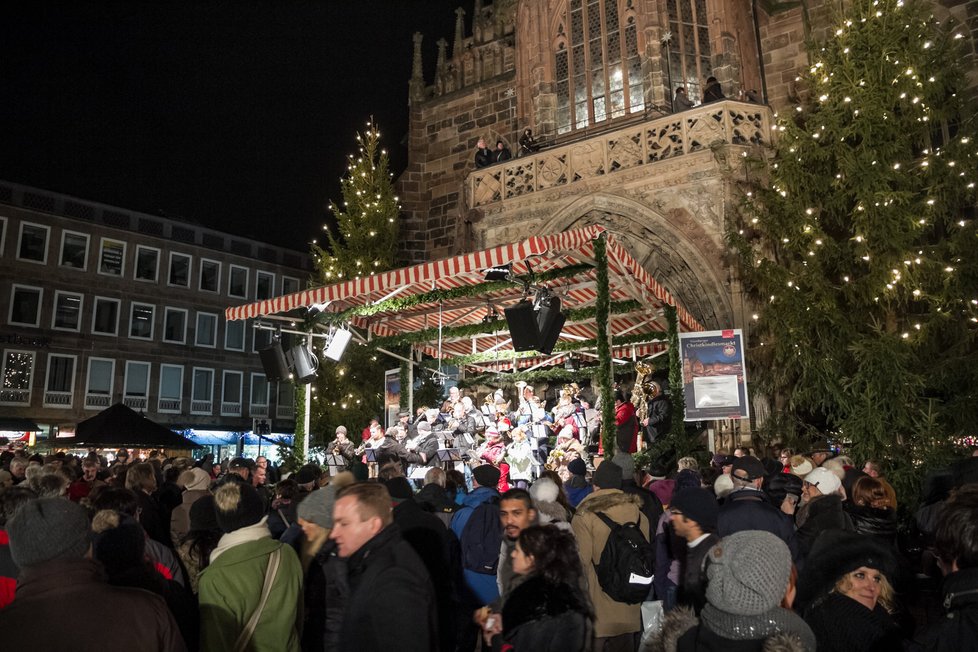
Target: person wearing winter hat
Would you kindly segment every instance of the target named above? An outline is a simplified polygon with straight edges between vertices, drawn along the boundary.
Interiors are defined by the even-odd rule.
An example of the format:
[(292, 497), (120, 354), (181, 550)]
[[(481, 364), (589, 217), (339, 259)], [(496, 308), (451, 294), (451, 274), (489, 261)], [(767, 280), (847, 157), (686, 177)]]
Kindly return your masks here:
[(621, 467), (609, 460), (604, 460), (591, 476), (595, 491), (582, 500), (571, 523), (584, 569), (590, 598), (595, 610), (595, 649), (635, 649), (642, 626), (640, 605), (616, 601), (603, 590), (598, 578), (596, 569), (612, 530), (601, 517), (603, 516), (618, 524), (637, 523), (639, 530), (646, 541), (651, 541), (651, 524), (641, 510), (643, 500), (638, 496), (621, 491), (622, 475)]
[(622, 483), (621, 488), (623, 492), (640, 497), (642, 504), (641, 510), (651, 525), (658, 522), (664, 511), (662, 503), (656, 494), (640, 486), (636, 481), (635, 465), (633, 457), (629, 454), (620, 451), (613, 456), (612, 461), (622, 468)]
[(792, 552), (793, 558), (798, 554), (792, 518), (773, 505), (761, 490), (766, 472), (761, 462), (752, 455), (733, 459), (730, 475), (734, 489), (725, 499), (720, 509), (718, 524), (718, 533), (722, 538), (744, 530), (763, 530), (776, 535), (783, 540)]
[(686, 650), (786, 650), (801, 652), (816, 652), (816, 641), (811, 629), (796, 613), (780, 606), (785, 598), (789, 604), (793, 596), (788, 589), (792, 565), (791, 554), (784, 542), (771, 533), (762, 531), (742, 531), (724, 538), (706, 553), (706, 603), (698, 619), (688, 608), (677, 609), (666, 614), (662, 629), (657, 634), (653, 630), (642, 643), (641, 652)]
[[(251, 485), (232, 481), (221, 486), (215, 491), (214, 500), (217, 522), (224, 534), (210, 556), (210, 565), (200, 574), (199, 587), (201, 649), (210, 650), (253, 649), (269, 649), (298, 650), (300, 645), (301, 616), (298, 609), (302, 593), (302, 568), (293, 548), (272, 539), (266, 523), (261, 497)], [(268, 589), (263, 591), (267, 575), (269, 584)]]
[[(6, 525), (12, 557), (20, 569), (16, 599), (0, 611), (0, 625), (5, 649), (26, 650), (78, 649), (80, 633), (98, 631), (98, 649), (184, 651), (186, 646), (171, 612), (161, 597), (138, 589), (115, 587), (107, 583), (97, 562), (86, 557), (91, 547), (88, 518), (84, 507), (63, 498), (41, 498), (22, 505)], [(120, 619), (126, 623), (126, 627), (117, 627)]]
[(719, 506), (715, 497), (707, 490), (697, 487), (679, 489), (674, 493), (670, 504), (671, 522), (676, 534), (686, 541), (685, 557), (680, 556), (681, 562), (680, 581), (678, 589), (678, 604), (692, 607), (695, 613), (699, 614), (706, 602), (705, 591), (704, 561), (707, 551), (720, 540), (716, 534)]
[[(297, 541), (300, 561), (305, 575), (311, 562), (327, 541), (333, 525), (333, 508), (338, 491), (356, 481), (351, 473), (343, 472), (333, 477), (327, 486), (311, 494), (297, 506), (297, 522), (289, 527), (301, 529), (302, 535)], [(283, 534), (282, 538), (287, 541), (293, 539)]]
[(803, 478), (814, 469), (816, 465), (808, 458), (802, 455), (795, 455), (790, 458), (789, 463), (790, 473), (798, 477)]
[(893, 589), (889, 581), (896, 569), (896, 562), (889, 549), (871, 538), (849, 532), (829, 530), (820, 535), (816, 541), (798, 579), (797, 607), (815, 634), (819, 652), (862, 652), (872, 650), (903, 650), (903, 636), (892, 615), (896, 609)]
[(825, 467), (818, 467), (806, 476), (803, 482), (801, 502), (795, 510), (793, 505), (784, 504), (783, 508), (786, 513), (794, 515), (797, 541), (800, 556), (803, 560), (808, 554), (817, 537), (826, 530), (854, 531), (851, 519), (844, 509), (842, 484), (837, 475)]
[(563, 483), (566, 494), (572, 506), (576, 508), (583, 499), (593, 491), (591, 484), (586, 480), (587, 466), (585, 462), (582, 458), (576, 458), (567, 465), (567, 469), (571, 473), (571, 477), (567, 481)]
[[(461, 497), (462, 507), (453, 515), (450, 528), (462, 544), (463, 560), (467, 552), (465, 544), (472, 537), (464, 537), (466, 527), (477, 508), (486, 503), (498, 513), (498, 505), (495, 505), (500, 495), (497, 488), (500, 476), (499, 469), (489, 464), (483, 464), (472, 469), (473, 490)], [(466, 586), (463, 590), (466, 598), (463, 608), (471, 611), (495, 601), (500, 594), (494, 573), (479, 572), (472, 568), (463, 568), (463, 574)], [(469, 632), (472, 639), (472, 646), (475, 646), (477, 631)], [(499, 542), (491, 542), (484, 544), (489, 547), (501, 545), (501, 535)]]
[(186, 570), (190, 588), (195, 596), (199, 591), (199, 574), (210, 563), (210, 554), (217, 546), (223, 534), (217, 521), (213, 495), (209, 493), (193, 503), (189, 511), (189, 530), (177, 543), (176, 551), (183, 566)]
[[(553, 480), (547, 477), (541, 477), (530, 486), (529, 492), (538, 515), (538, 521), (540, 525), (551, 524), (563, 529), (570, 529), (570, 515), (565, 507), (558, 502), (559, 488)], [(565, 488), (570, 497), (572, 489), (568, 489), (565, 483)], [(591, 485), (586, 485), (589, 494), (592, 490)]]
[(208, 490), (211, 483), (211, 478), (206, 472), (199, 468), (192, 468), (185, 471), (179, 476), (177, 484), (185, 488), (181, 496), (182, 502), (171, 511), (170, 534), (175, 548), (190, 529), (190, 510), (192, 505), (201, 498), (209, 494)]

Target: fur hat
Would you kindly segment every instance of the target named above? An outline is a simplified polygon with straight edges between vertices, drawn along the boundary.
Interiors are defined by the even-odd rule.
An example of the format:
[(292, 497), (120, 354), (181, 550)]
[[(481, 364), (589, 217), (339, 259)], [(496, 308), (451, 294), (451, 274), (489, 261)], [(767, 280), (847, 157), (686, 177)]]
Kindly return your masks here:
[(217, 522), (223, 532), (227, 533), (256, 524), (262, 520), (265, 511), (263, 502), (257, 491), (249, 484), (234, 482), (221, 485), (215, 492), (215, 503)]
[(501, 476), (500, 470), (491, 464), (483, 464), (472, 469), (472, 476), (481, 487), (496, 488)]
[(876, 569), (889, 578), (893, 577), (896, 567), (893, 554), (885, 547), (871, 537), (841, 530), (825, 530), (816, 539), (799, 576), (796, 609), (804, 609), (814, 600), (829, 593), (843, 576), (861, 567)]
[(204, 490), (208, 489), (211, 483), (211, 477), (207, 472), (200, 468), (193, 468), (185, 471), (179, 476), (177, 484), (182, 485), (187, 491)]
[(144, 557), (146, 540), (144, 531), (138, 522), (129, 515), (107, 510), (97, 513), (93, 523), (93, 530), (99, 530), (93, 537), (93, 558), (102, 563), (110, 576), (138, 567), (144, 563)]
[(792, 566), (791, 554), (786, 544), (779, 538), (770, 532), (755, 530), (745, 530), (724, 538), (707, 553), (707, 578), (706, 597), (708, 602), (722, 612), (743, 616), (760, 615), (778, 606), (785, 595)]
[(550, 478), (541, 477), (530, 486), (529, 491), (538, 515), (539, 525), (562, 523), (567, 525), (568, 515), (565, 508), (557, 502), (559, 494), (559, 488)]
[(811, 460), (801, 455), (795, 455), (790, 458), (789, 462), (791, 469), (791, 473), (801, 478), (803, 478), (811, 472), (815, 467)]
[(609, 460), (604, 460), (597, 468), (592, 476), (592, 484), (599, 489), (621, 489), (623, 476), (621, 467)]
[(16, 565), (22, 569), (58, 559), (81, 559), (89, 549), (89, 526), (87, 514), (80, 505), (60, 497), (50, 497), (34, 500), (23, 504), (6, 524), (11, 557)]

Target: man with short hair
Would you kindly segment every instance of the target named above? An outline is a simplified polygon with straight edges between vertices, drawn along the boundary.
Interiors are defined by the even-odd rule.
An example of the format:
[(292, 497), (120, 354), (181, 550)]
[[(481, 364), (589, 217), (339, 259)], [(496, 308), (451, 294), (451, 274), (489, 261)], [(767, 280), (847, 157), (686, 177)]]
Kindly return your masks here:
[(18, 485), (26, 479), (26, 469), (29, 463), (28, 459), (23, 457), (15, 457), (10, 460), (9, 466), (9, 470), (11, 474), (14, 485)]
[(537, 522), (537, 512), (534, 506), (533, 501), (528, 491), (514, 487), (500, 496), (500, 519), (504, 534), (501, 546), (499, 564), (497, 568), (497, 584), (501, 596), (506, 597), (517, 584), (515, 575), (512, 566), (512, 554), (515, 549), (517, 540), (523, 530)]
[(697, 615), (706, 603), (704, 562), (707, 551), (720, 540), (716, 533), (719, 506), (714, 496), (707, 490), (696, 487), (688, 487), (674, 493), (670, 504), (671, 522), (676, 534), (687, 541), (685, 555), (681, 555), (678, 600), (678, 604), (692, 607)]
[(255, 463), (251, 460), (243, 457), (236, 457), (229, 462), (227, 475), (226, 473), (224, 481), (239, 481), (247, 484), (251, 484), (251, 474), (255, 467)]
[(349, 596), (340, 635), (339, 649), (366, 652), (387, 652), (391, 650), (426, 652), (437, 648), (436, 600), (429, 575), (419, 556), (401, 536), (398, 528), (393, 522), (390, 493), (381, 483), (358, 483), (346, 487), (338, 493), (333, 512), (333, 526), (329, 537), (336, 542), (339, 556), (346, 560), (349, 589)]
[(95, 487), (103, 486), (106, 483), (96, 478), (100, 467), (97, 459), (87, 458), (82, 461), (82, 468), (83, 476), (70, 484), (68, 491), (68, 497), (74, 502), (78, 502), (83, 498), (87, 497)]
[(79, 649), (79, 640), (86, 640), (88, 649), (123, 650), (148, 650), (184, 652), (186, 647), (177, 624), (162, 597), (141, 589), (110, 586), (105, 580), (100, 566), (90, 558), (89, 522), (85, 509), (63, 497), (36, 499), (20, 506), (6, 525), (12, 558), (20, 570), (15, 600), (0, 611), (0, 628), (5, 649), (20, 650)]
[(454, 515), (461, 507), (450, 498), (446, 492), (447, 476), (446, 472), (440, 467), (431, 467), (424, 476), (424, 485), (415, 496), (417, 503), (425, 510), (432, 513), (442, 521), (447, 528), (451, 528), (451, 522)]
[(727, 497), (719, 512), (718, 523), (718, 534), (722, 538), (744, 530), (762, 530), (770, 532), (782, 539), (788, 545), (794, 559), (798, 559), (798, 551), (791, 517), (774, 507), (761, 489), (766, 472), (761, 461), (751, 455), (733, 459), (729, 476), (735, 488)]

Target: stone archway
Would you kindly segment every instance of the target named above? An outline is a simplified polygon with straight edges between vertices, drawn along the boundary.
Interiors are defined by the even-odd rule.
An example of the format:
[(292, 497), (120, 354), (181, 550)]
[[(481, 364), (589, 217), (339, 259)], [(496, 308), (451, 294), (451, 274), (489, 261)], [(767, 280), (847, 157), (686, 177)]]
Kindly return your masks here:
[(727, 280), (722, 246), (712, 238), (687, 210), (675, 209), (666, 216), (634, 200), (607, 194), (593, 194), (578, 199), (559, 210), (541, 225), (541, 233), (553, 233), (594, 224), (603, 226), (620, 234), (636, 260), (708, 329), (730, 328), (734, 326), (735, 316)]

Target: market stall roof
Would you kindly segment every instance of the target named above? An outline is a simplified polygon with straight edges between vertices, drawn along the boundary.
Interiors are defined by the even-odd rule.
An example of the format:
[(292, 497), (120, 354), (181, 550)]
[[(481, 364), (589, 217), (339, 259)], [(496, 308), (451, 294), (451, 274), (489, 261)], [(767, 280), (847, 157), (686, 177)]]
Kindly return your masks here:
[(41, 429), (36, 422), (30, 419), (18, 417), (10, 417), (0, 416), (0, 431), (23, 432), (39, 432)]
[[(663, 335), (669, 329), (663, 306), (675, 306), (681, 331), (704, 330), (694, 317), (632, 257), (622, 237), (598, 225), (551, 235), (535, 236), (523, 241), (329, 285), (226, 309), (226, 320), (258, 319), (278, 316), (302, 319), (303, 310), (315, 306), (336, 318), (343, 317), (369, 339), (384, 343), (413, 336), (412, 343), (433, 357), (454, 358), (463, 365), (491, 371), (559, 364), (568, 356), (567, 351), (598, 337), (593, 308), (598, 297), (594, 239), (605, 235), (608, 267), (609, 298), (612, 306), (608, 327), (615, 341), (612, 355), (631, 359), (660, 352), (667, 347)], [(569, 315), (553, 355), (514, 353), (503, 311), (527, 296), (526, 280), (531, 278), (531, 288), (544, 286), (561, 298), (562, 310)], [(485, 270), (509, 265), (511, 282), (487, 284)], [(593, 350), (582, 349), (583, 355), (593, 355)]]
[(201, 446), (136, 412), (122, 403), (117, 403), (94, 416), (79, 423), (76, 428), (74, 437), (59, 439), (59, 445), (76, 446), (121, 446), (147, 448), (195, 449)]

